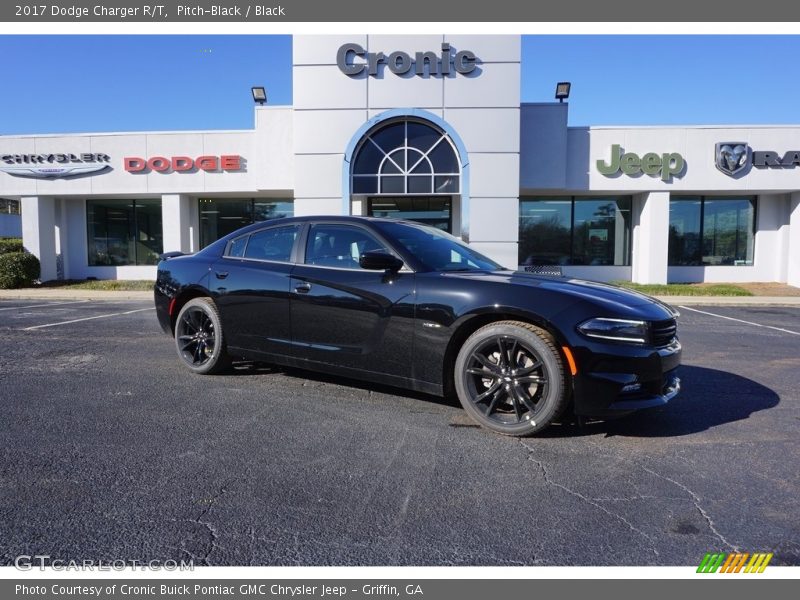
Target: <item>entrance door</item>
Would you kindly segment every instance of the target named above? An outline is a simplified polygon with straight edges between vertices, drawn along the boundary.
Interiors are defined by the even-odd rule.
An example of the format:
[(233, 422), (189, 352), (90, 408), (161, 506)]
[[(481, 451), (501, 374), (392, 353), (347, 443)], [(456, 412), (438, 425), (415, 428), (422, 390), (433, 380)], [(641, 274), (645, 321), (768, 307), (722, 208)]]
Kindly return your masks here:
[(368, 197), (368, 212), (369, 216), (405, 219), (436, 227), (449, 233), (452, 232), (452, 198), (448, 196), (402, 196), (396, 197), (386, 196)]

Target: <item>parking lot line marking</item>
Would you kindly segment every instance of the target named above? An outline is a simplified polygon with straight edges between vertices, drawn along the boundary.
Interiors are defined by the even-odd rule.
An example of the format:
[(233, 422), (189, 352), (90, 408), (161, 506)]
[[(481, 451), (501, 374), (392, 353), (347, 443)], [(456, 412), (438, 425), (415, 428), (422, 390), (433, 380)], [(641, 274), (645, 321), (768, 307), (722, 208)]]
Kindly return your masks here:
[(681, 309), (699, 313), (720, 318), (734, 321), (758, 327), (767, 328), (791, 334), (796, 335), (800, 335), (800, 332), (798, 332), (782, 328), (757, 323), (727, 316), (709, 312), (684, 306), (679, 306)]
[(123, 312), (100, 315), (65, 321), (39, 325), (23, 328), (22, 330), (27, 331), (50, 327), (75, 323), (85, 321), (110, 317), (117, 316), (127, 315), (144, 311), (155, 310), (154, 306), (149, 308), (139, 309)]
[(5, 311), (9, 310), (22, 309), (34, 308), (56, 306), (63, 305), (80, 304), (90, 302), (87, 300), (79, 300), (81, 301), (60, 302), (44, 304), (34, 305), (30, 305), (10, 307), (6, 307), (0, 308), (0, 311)]

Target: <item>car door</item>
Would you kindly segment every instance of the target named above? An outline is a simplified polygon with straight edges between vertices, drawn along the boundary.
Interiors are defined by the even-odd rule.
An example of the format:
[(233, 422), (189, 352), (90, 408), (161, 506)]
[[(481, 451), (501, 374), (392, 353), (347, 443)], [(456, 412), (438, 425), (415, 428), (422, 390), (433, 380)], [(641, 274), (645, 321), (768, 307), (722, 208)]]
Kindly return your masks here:
[(210, 276), (210, 285), (220, 311), (228, 346), (262, 353), (286, 355), (291, 352), (290, 305), (291, 273), (296, 241), (301, 230), (301, 224), (275, 225), (238, 237), (229, 242), (223, 257), (213, 264)]
[(294, 354), (300, 359), (399, 377), (411, 377), (415, 282), (414, 273), (404, 268), (395, 273), (361, 269), (358, 259), (362, 252), (382, 249), (391, 252), (388, 246), (375, 232), (360, 224), (328, 222), (314, 222), (309, 227), (301, 260), (292, 271), (291, 317)]

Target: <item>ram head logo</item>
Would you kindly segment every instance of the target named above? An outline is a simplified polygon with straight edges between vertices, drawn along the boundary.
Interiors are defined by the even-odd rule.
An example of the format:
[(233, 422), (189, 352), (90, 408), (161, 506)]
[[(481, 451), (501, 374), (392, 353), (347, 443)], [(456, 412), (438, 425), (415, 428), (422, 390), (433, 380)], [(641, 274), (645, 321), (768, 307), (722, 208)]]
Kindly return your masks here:
[(751, 150), (749, 146), (746, 142), (722, 142), (715, 145), (715, 163), (717, 168), (725, 174), (733, 177), (749, 167), (751, 163)]

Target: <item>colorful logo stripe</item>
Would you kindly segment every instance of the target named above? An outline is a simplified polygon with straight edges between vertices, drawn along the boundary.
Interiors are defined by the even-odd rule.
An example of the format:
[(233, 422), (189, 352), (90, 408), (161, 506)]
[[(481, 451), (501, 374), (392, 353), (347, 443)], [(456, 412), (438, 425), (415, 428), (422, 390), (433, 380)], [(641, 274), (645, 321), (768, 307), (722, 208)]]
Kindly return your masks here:
[(752, 555), (748, 553), (706, 553), (699, 566), (696, 572), (701, 573), (715, 573), (719, 570), (720, 573), (763, 573), (773, 556), (773, 553), (753, 553)]

